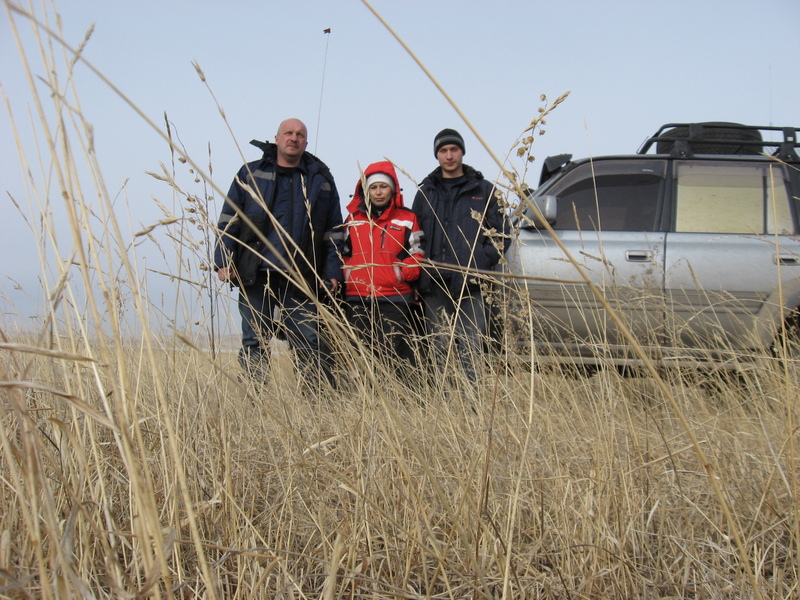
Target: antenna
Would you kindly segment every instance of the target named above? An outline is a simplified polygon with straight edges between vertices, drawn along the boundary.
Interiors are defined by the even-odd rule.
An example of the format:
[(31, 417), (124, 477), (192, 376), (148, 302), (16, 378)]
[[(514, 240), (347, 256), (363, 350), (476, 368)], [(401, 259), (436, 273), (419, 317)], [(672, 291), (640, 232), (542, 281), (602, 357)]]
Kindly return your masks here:
[(769, 101), (769, 125), (773, 127), (773, 115), (772, 111), (773, 107), (772, 84), (772, 67), (770, 61), (768, 71), (768, 79)]
[(324, 87), (325, 76), (327, 61), (329, 36), (327, 35), (331, 33), (331, 28), (325, 28), (322, 33), (326, 35), (326, 40), (321, 87), (316, 130), (315, 141), (314, 154), (317, 154), (317, 147), (320, 135), (320, 123), (322, 103)]

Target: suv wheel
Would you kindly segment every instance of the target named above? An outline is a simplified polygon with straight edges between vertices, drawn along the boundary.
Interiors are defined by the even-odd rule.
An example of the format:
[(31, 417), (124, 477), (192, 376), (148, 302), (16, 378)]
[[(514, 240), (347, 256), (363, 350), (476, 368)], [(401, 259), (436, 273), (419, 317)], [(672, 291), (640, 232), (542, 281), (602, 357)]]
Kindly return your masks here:
[[(712, 123), (704, 123), (700, 135), (690, 142), (691, 151), (695, 154), (736, 155), (757, 155), (763, 152), (763, 146), (746, 144), (741, 146), (736, 146), (729, 143), (715, 144), (710, 140), (720, 140), (731, 141), (739, 140), (748, 142), (763, 141), (759, 130), (749, 129), (736, 123), (714, 122)], [(688, 139), (690, 134), (690, 127), (676, 127), (663, 132), (659, 138), (676, 139)], [(670, 154), (675, 146), (674, 142), (668, 141), (658, 141), (656, 148), (657, 154)], [(697, 140), (709, 140), (701, 142)]]
[(796, 310), (787, 318), (783, 327), (777, 334), (772, 347), (773, 355), (779, 358), (784, 357), (789, 360), (800, 359), (800, 313)]

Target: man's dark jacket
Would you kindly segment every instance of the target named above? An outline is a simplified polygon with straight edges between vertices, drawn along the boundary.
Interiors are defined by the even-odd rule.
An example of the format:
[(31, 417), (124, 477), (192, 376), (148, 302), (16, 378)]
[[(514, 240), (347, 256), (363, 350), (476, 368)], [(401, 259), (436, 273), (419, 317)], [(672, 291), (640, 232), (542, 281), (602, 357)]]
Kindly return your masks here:
[[(493, 184), (485, 179), (481, 173), (468, 165), (463, 165), (465, 180), (458, 189), (453, 202), (449, 199), (442, 176), (442, 170), (439, 166), (422, 181), (413, 203), (412, 210), (416, 213), (425, 236), (425, 257), (433, 261), (482, 270), (491, 270), (498, 264), (501, 254), (486, 234), (490, 230), (499, 234), (494, 241), (504, 250), (507, 246), (507, 239), (501, 236), (505, 231), (505, 218), (499, 207)], [(419, 289), (423, 294), (443, 285), (457, 294), (464, 282), (464, 275), (456, 270), (427, 266), (420, 277)], [(468, 287), (478, 286), (476, 278), (468, 278)]]
[[(267, 238), (267, 232), (274, 226), (267, 213), (271, 208), (275, 193), (277, 147), (274, 143), (254, 141), (250, 142), (265, 151), (260, 160), (248, 163), (239, 170), (231, 186), (218, 223), (219, 242), (216, 247), (214, 261), (217, 269), (233, 264), (237, 285), (250, 285), (255, 281), (258, 271), (266, 269), (286, 272), (282, 265), (267, 265), (262, 254), (272, 256), (257, 233), (237, 214), (240, 210)], [(292, 271), (296, 269), (311, 283), (315, 277), (342, 280), (341, 259), (342, 218), (339, 198), (333, 178), (327, 166), (312, 154), (305, 152), (297, 169), (300, 176), (294, 176), (292, 230), (288, 232), (291, 239), (284, 242)]]

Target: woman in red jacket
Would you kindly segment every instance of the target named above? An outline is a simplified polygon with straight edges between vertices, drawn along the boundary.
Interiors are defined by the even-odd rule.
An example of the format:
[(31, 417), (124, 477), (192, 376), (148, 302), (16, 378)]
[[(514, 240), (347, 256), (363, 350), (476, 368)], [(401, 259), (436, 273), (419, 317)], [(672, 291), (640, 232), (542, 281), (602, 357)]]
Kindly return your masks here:
[(344, 270), (346, 300), (350, 308), (351, 322), (362, 339), (376, 352), (386, 353), (389, 359), (403, 359), (395, 364), (399, 370), (403, 360), (415, 366), (415, 355), (411, 341), (414, 330), (412, 323), (412, 308), (414, 293), (411, 284), (420, 277), (419, 260), (424, 256), (422, 248), (423, 236), (416, 215), (403, 205), (403, 199), (395, 169), (391, 162), (383, 161), (369, 165), (356, 186), (353, 198), (347, 207), (348, 215), (345, 222)]

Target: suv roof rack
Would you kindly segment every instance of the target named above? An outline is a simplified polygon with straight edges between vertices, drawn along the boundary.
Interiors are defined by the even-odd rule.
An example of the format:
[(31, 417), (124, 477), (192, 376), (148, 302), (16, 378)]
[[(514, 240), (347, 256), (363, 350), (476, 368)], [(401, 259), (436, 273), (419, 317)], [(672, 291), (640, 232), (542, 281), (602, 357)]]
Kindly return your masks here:
[[(656, 153), (684, 157), (690, 157), (696, 154), (742, 154), (751, 155), (768, 154), (788, 162), (800, 162), (800, 157), (796, 150), (800, 145), (798, 141), (798, 127), (754, 126), (724, 122), (702, 122), (700, 123), (669, 123), (661, 126), (655, 135), (645, 140), (637, 153), (646, 154), (656, 143)], [(782, 133), (782, 140), (763, 139), (769, 136), (769, 131)], [(778, 137), (772, 133), (772, 137)]]

